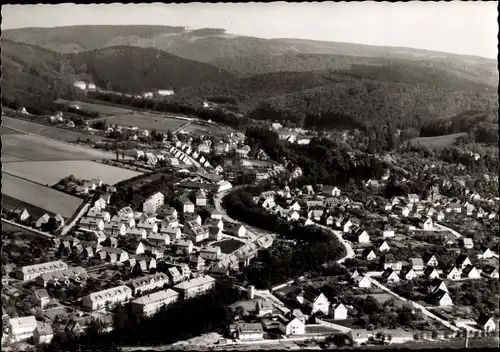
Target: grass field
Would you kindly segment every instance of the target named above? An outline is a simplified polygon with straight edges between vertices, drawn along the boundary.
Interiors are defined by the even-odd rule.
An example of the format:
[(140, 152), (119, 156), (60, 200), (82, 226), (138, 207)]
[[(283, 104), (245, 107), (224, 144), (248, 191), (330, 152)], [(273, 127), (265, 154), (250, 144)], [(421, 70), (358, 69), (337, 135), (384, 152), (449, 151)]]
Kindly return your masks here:
[(192, 123), (183, 128), (183, 131), (189, 132), (191, 134), (207, 134), (218, 137), (223, 137), (228, 135), (229, 134), (233, 131), (230, 127), (218, 125), (214, 125), (208, 126)]
[[(31, 217), (35, 219), (39, 218), (46, 213), (52, 216), (57, 214), (45, 210), (41, 208), (19, 200), (8, 196), (2, 193), (2, 208), (9, 210), (17, 208), (17, 207), (22, 208), (26, 208)], [(5, 224), (2, 225), (3, 229), (4, 229)]]
[(61, 142), (30, 134), (1, 134), (2, 146), (2, 162), (13, 161), (45, 161), (68, 160), (88, 160), (111, 159), (116, 158), (113, 153), (101, 151), (95, 149), (82, 147)]
[(187, 121), (170, 117), (157, 116), (145, 113), (135, 112), (132, 114), (122, 114), (114, 116), (110, 118), (106, 119), (107, 125), (118, 125), (126, 127), (132, 126), (133, 127), (137, 127), (141, 129), (147, 129), (151, 131), (154, 130), (165, 133), (169, 130), (173, 132), (174, 131), (183, 125), (187, 123)]
[(49, 126), (29, 121), (12, 118), (3, 116), (2, 121), (3, 127), (7, 128), (6, 133), (20, 134), (21, 132), (12, 130), (12, 128), (29, 133), (35, 133), (42, 136), (63, 141), (70, 142), (77, 141), (78, 139), (85, 140), (89, 139), (93, 141), (105, 140), (107, 138), (100, 136), (87, 134), (69, 130)]
[(466, 133), (459, 133), (453, 134), (438, 136), (430, 137), (419, 137), (415, 138), (410, 141), (411, 143), (430, 147), (431, 148), (435, 148), (439, 149), (444, 148), (451, 145), (456, 139), (462, 136), (466, 135)]
[(133, 110), (125, 108), (110, 106), (102, 104), (97, 104), (78, 101), (71, 101), (63, 99), (59, 99), (54, 102), (61, 104), (74, 104), (78, 105), (81, 109), (86, 110), (98, 112), (100, 114), (105, 115), (126, 114), (133, 111)]
[(41, 185), (12, 176), (2, 172), (2, 194), (20, 201), (45, 210), (52, 213), (59, 214), (66, 218), (70, 218), (83, 201), (83, 200)]
[(16, 131), (7, 127), (2, 125), (1, 127), (0, 125), (0, 134), (19, 134), (23, 132)]
[[(89, 180), (93, 178), (97, 178), (102, 180), (106, 184), (112, 185), (123, 180), (131, 178), (140, 175), (140, 172), (120, 168), (92, 161), (87, 161), (54, 161), (49, 163), (44, 161), (22, 162), (11, 162), (3, 165), (3, 171), (15, 176), (21, 177), (37, 183), (53, 185), (57, 183), (63, 178), (72, 175), (79, 179)], [(43, 174), (40, 170), (44, 170)]]
[(221, 248), (221, 252), (225, 254), (229, 254), (235, 251), (244, 245), (246, 243), (237, 240), (231, 239), (227, 239), (218, 242), (212, 243), (212, 246), (218, 246)]

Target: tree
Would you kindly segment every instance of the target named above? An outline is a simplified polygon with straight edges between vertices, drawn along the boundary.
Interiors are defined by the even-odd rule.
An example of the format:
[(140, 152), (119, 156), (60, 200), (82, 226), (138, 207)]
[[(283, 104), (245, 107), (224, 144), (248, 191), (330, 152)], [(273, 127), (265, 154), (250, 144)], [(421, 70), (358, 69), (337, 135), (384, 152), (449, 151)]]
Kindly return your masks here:
[(42, 230), (46, 232), (53, 233), (57, 230), (58, 226), (58, 225), (57, 221), (55, 217), (50, 217), (47, 223), (43, 224), (42, 226)]

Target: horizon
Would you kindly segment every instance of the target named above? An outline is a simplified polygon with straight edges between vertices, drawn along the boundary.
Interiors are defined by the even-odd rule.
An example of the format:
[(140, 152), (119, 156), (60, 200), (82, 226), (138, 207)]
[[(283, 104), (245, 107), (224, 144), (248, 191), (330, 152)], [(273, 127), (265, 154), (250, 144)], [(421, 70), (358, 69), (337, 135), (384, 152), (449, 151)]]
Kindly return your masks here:
[[(497, 38), (498, 30), (496, 2), (396, 3), (331, 3), (297, 4), (275, 2), (271, 3), (227, 4), (205, 4), (201, 3), (179, 4), (136, 4), (82, 5), (69, 4), (49, 5), (3, 5), (2, 10), (2, 30), (30, 28), (53, 28), (75, 26), (130, 26), (137, 25), (182, 27), (193, 30), (205, 28), (222, 28), (229, 34), (267, 39), (293, 39), (345, 43), (383, 47), (395, 47), (471, 56), (494, 60), (498, 58)], [(162, 18), (163, 23), (159, 23), (158, 16)], [(72, 11), (72, 16), (63, 14)], [(143, 17), (149, 19), (144, 24)]]

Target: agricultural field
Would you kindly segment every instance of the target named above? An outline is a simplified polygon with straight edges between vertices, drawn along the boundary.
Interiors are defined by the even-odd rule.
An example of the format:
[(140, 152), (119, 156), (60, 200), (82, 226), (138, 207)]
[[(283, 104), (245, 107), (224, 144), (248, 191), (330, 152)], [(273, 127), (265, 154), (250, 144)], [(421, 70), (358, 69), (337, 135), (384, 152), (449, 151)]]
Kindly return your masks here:
[[(89, 180), (95, 178), (101, 179), (104, 184), (114, 185), (116, 183), (139, 175), (142, 173), (126, 169), (120, 168), (92, 161), (80, 161), (70, 160), (68, 161), (55, 161), (48, 163), (44, 161), (18, 162), (11, 162), (3, 165), (3, 171), (12, 175), (45, 185), (51, 186), (57, 183), (63, 178), (73, 175), (78, 179)], [(43, 174), (40, 170), (44, 170)]]
[(454, 141), (458, 138), (467, 134), (465, 133), (458, 133), (454, 134), (430, 137), (418, 137), (411, 140), (411, 143), (420, 145), (427, 146), (434, 149), (439, 149), (451, 146)]
[(55, 127), (45, 125), (30, 121), (2, 116), (2, 127), (6, 127), (10, 131), (14, 129), (21, 131), (7, 132), (4, 133), (19, 133), (24, 132), (37, 134), (41, 136), (58, 140), (69, 142), (73, 142), (79, 140), (77, 139), (84, 140), (90, 139), (92, 141), (106, 140), (107, 138), (100, 136), (87, 134)]
[(131, 109), (124, 108), (95, 103), (91, 103), (78, 101), (71, 101), (63, 99), (59, 99), (54, 102), (61, 104), (74, 104), (78, 105), (81, 109), (86, 110), (93, 111), (97, 112), (102, 115), (106, 115), (125, 114), (133, 112), (133, 110)]
[(46, 161), (69, 160), (87, 160), (110, 159), (116, 158), (113, 153), (101, 151), (94, 149), (82, 147), (50, 139), (35, 135), (27, 134), (1, 134), (2, 146), (2, 162), (15, 161)]
[(188, 122), (188, 121), (171, 117), (164, 117), (146, 113), (136, 112), (132, 114), (121, 114), (106, 119), (107, 125), (117, 125), (125, 127), (137, 127), (140, 129), (154, 130), (165, 133), (169, 130), (173, 132), (174, 131)]
[(245, 244), (244, 242), (232, 239), (228, 239), (217, 242), (210, 244), (213, 246), (218, 246), (221, 248), (221, 252), (225, 254), (229, 254), (235, 251), (241, 247)]
[(19, 134), (23, 132), (16, 131), (12, 129), (2, 125), (1, 127), (0, 125), (0, 134)]
[(209, 126), (205, 125), (195, 124), (197, 123), (192, 123), (183, 128), (182, 130), (195, 135), (202, 134), (206, 134), (217, 137), (221, 138), (229, 134), (234, 131), (228, 126), (216, 125), (214, 124)]
[[(12, 210), (16, 208), (25, 208), (28, 212), (32, 218), (37, 219), (44, 215), (46, 213), (52, 216), (57, 214), (45, 210), (41, 208), (25, 202), (19, 200), (8, 196), (2, 193), (2, 208), (8, 210)], [(3, 230), (7, 230), (5, 227), (6, 223), (2, 224)], [(16, 229), (19, 230), (19, 228)]]
[(81, 199), (35, 183), (2, 172), (2, 194), (20, 201), (45, 210), (52, 213), (59, 214), (66, 218), (71, 218), (80, 205), (84, 201)]

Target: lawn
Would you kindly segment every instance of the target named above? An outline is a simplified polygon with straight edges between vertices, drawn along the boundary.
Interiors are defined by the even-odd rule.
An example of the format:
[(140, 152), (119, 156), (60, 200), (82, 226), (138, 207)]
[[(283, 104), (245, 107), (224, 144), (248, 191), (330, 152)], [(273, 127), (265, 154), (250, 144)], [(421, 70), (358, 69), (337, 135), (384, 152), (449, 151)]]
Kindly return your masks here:
[(102, 136), (92, 135), (78, 132), (55, 127), (45, 125), (30, 121), (7, 117), (3, 116), (2, 127), (6, 127), (8, 131), (4, 132), (2, 129), (2, 134), (7, 133), (22, 134), (22, 132), (14, 131), (12, 129), (16, 129), (24, 132), (37, 134), (41, 136), (68, 142), (73, 142), (79, 140), (77, 139), (84, 140), (90, 139), (92, 141), (98, 141), (108, 139)]
[(439, 136), (429, 137), (419, 137), (415, 138), (410, 141), (411, 143), (430, 147), (431, 148), (438, 148), (436, 149), (444, 148), (451, 145), (458, 138), (467, 134), (465, 133), (458, 133), (456, 134), (451, 134)]
[(19, 134), (23, 132), (16, 131), (12, 129), (2, 125), (1, 127), (0, 125), (0, 134)]
[(59, 214), (66, 218), (70, 218), (78, 208), (83, 201), (82, 199), (78, 198), (32, 182), (21, 179), (17, 177), (2, 173), (2, 194), (45, 210), (52, 213)]
[(237, 240), (231, 239), (227, 239), (218, 242), (212, 243), (212, 246), (218, 246), (221, 248), (221, 252), (225, 254), (229, 254), (235, 251), (244, 245), (246, 243)]
[(92, 103), (77, 101), (71, 101), (63, 99), (59, 99), (54, 102), (61, 104), (75, 104), (79, 106), (83, 110), (94, 111), (100, 113), (98, 114), (107, 115), (124, 114), (132, 112), (134, 110), (129, 109), (112, 106), (104, 105), (105, 104)]
[[(51, 186), (57, 183), (63, 178), (72, 175), (79, 179), (88, 180), (95, 178), (101, 179), (106, 184), (113, 185), (121, 181), (140, 175), (142, 173), (134, 171), (104, 164), (92, 161), (76, 161), (56, 161), (50, 162), (42, 161), (20, 162), (11, 162), (3, 165), (3, 171), (15, 176), (21, 177), (31, 181)], [(44, 170), (43, 174), (40, 170)]]
[(114, 153), (101, 151), (95, 149), (82, 147), (30, 134), (1, 134), (2, 146), (2, 162), (11, 161), (18, 161), (22, 160), (29, 161), (46, 161), (69, 160), (87, 160), (110, 159), (115, 159)]
[(146, 113), (136, 112), (132, 114), (121, 114), (106, 119), (107, 125), (118, 125), (126, 127), (137, 127), (140, 129), (154, 130), (165, 133), (169, 130), (173, 132), (180, 127), (188, 122), (188, 121), (171, 117), (166, 117), (159, 115), (154, 115)]

